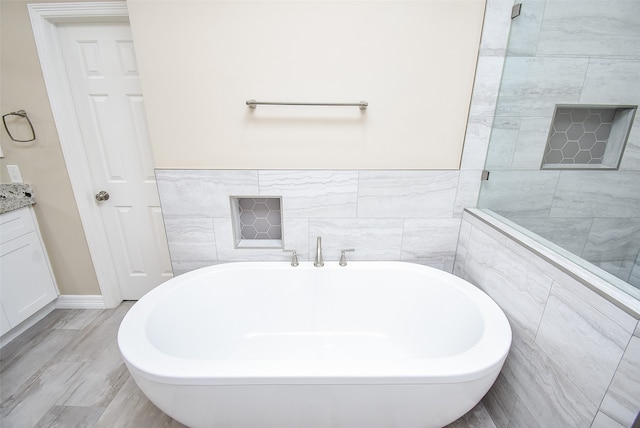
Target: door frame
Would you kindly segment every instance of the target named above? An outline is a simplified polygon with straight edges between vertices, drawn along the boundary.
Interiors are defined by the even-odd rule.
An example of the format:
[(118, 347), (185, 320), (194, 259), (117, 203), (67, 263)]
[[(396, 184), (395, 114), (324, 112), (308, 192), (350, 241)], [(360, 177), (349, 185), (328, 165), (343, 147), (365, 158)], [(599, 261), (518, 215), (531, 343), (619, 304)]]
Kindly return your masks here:
[(104, 307), (109, 308), (116, 307), (122, 300), (120, 285), (108, 241), (101, 214), (95, 200), (91, 174), (71, 92), (59, 38), (57, 24), (66, 23), (129, 22), (126, 2), (122, 1), (88, 2), (27, 4), (39, 57), (50, 103), (68, 173), (102, 296)]

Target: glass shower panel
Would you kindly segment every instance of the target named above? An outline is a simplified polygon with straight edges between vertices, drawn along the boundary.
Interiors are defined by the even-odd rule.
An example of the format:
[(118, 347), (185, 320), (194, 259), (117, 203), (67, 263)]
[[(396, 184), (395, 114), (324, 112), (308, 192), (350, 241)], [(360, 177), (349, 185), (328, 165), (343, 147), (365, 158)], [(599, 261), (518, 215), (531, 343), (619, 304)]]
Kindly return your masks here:
[[(490, 173), (489, 180), (483, 182), (478, 206), (503, 216), (542, 238), (574, 254), (593, 270), (606, 278), (607, 272), (640, 289), (640, 126), (635, 111), (640, 102), (640, 2), (635, 0), (589, 1), (575, 0), (523, 1), (520, 16), (513, 19), (485, 167)], [(596, 169), (576, 167), (562, 168), (544, 163), (557, 157), (546, 144), (553, 137), (554, 115), (558, 109), (589, 111), (596, 108), (616, 111), (622, 107), (629, 114), (625, 137), (615, 160), (608, 155), (596, 156), (601, 147), (590, 148), (591, 164), (601, 163)], [(578, 123), (561, 144), (567, 153), (557, 162), (567, 164), (583, 158), (570, 151), (585, 145), (594, 121), (576, 119), (569, 124)], [(581, 126), (583, 131), (573, 140), (572, 136)], [(556, 126), (562, 127), (561, 119)]]

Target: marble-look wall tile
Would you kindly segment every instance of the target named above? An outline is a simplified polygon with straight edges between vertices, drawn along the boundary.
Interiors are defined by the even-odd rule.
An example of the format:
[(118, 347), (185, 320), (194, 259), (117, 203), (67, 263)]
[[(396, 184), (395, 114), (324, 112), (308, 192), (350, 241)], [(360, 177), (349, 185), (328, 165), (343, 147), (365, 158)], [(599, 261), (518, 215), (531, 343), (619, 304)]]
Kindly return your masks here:
[(542, 160), (551, 123), (551, 117), (522, 117), (511, 164), (511, 169), (518, 170), (539, 170), (541, 165)]
[(458, 237), (458, 239), (454, 263), (453, 270), (452, 272), (458, 276), (464, 277), (465, 263), (468, 243), (469, 241), (472, 228), (471, 224), (467, 221), (462, 220)]
[(480, 116), (470, 116), (468, 121), (460, 169), (463, 171), (470, 170), (480, 170), (484, 169), (491, 133), (491, 129), (493, 118)]
[(530, 0), (522, 5), (520, 15), (511, 21), (511, 31), (507, 51), (509, 56), (535, 56), (546, 3), (546, 0)]
[[(624, 150), (620, 166), (620, 170), (631, 170), (640, 171), (640, 116), (636, 111), (636, 116), (632, 125), (625, 149)], [(636, 104), (640, 104), (639, 100)]]
[(617, 422), (626, 427), (632, 426), (640, 408), (640, 337), (633, 336), (630, 341), (611, 384), (601, 405), (601, 411), (606, 414)]
[(454, 211), (454, 217), (461, 217), (464, 209), (477, 206), (481, 184), (481, 180), (482, 170), (468, 170), (466, 171), (460, 171), (459, 175), (458, 186), (455, 200)]
[(590, 428), (627, 428), (628, 426), (621, 425), (601, 411), (599, 411), (596, 415), (592, 424)]
[(509, 250), (499, 241), (476, 228), (472, 228), (466, 252), (464, 270), (466, 279), (477, 285), (497, 302), (506, 314), (513, 326), (515, 324), (532, 338), (535, 337), (552, 284), (552, 279), (518, 255)]
[(545, 117), (552, 116), (555, 103), (575, 103), (579, 101), (583, 83), (589, 60), (585, 58), (522, 57), (507, 57), (495, 116), (540, 116)]
[(483, 29), (480, 45), (480, 56), (505, 56), (506, 48), (509, 37), (509, 33), (511, 9), (513, 5), (513, 1), (509, 0), (494, 0), (487, 1), (485, 11), (485, 25)]
[(638, 38), (637, 30), (640, 26), (640, 5), (637, 1), (619, 0), (605, 2), (584, 0), (586, 1), (547, 1), (537, 49), (537, 55), (595, 56), (600, 57), (614, 56), (621, 57), (629, 56), (636, 57), (640, 56), (640, 46), (637, 42)]
[(316, 236), (322, 236), (323, 255), (325, 260), (340, 260), (340, 249), (354, 248), (355, 252), (349, 254), (348, 257), (353, 260), (400, 260), (403, 229), (403, 220), (394, 219), (311, 219), (309, 223), (309, 254), (315, 254)]
[(485, 56), (479, 56), (476, 68), (476, 79), (474, 85), (470, 109), (469, 113), (470, 117), (480, 117), (493, 116), (498, 98), (498, 94), (500, 86), (503, 67), (505, 61), (503, 57)]
[(156, 170), (156, 178), (163, 212), (163, 216), (217, 217), (230, 216), (229, 195), (258, 195), (258, 172), (253, 170)]
[(512, 118), (496, 117), (493, 123), (493, 127), (491, 131), (491, 138), (487, 153), (487, 158), (485, 168), (491, 171), (496, 170), (510, 170), (515, 150), (515, 145), (514, 143), (517, 139), (520, 128), (521, 118)]
[[(592, 403), (579, 389), (532, 340), (523, 335), (519, 335), (516, 331), (508, 358), (502, 372), (509, 383), (528, 411), (530, 416), (540, 427), (551, 427), (556, 426), (580, 428), (589, 426), (597, 411), (597, 406)], [(513, 426), (530, 426), (521, 424), (515, 416), (518, 412), (517, 407), (512, 418)]]
[(593, 220), (589, 218), (528, 217), (512, 217), (509, 219), (543, 238), (548, 240), (573, 253), (578, 255), (582, 254)]
[(360, 177), (358, 199), (358, 218), (411, 218), (452, 217), (453, 215), (459, 172), (455, 171), (410, 171), (387, 170), (383, 171), (360, 171)]
[(562, 171), (560, 175), (549, 215), (553, 217), (636, 217), (640, 211), (640, 172), (624, 171)]
[[(640, 72), (640, 47), (638, 47), (638, 56), (637, 60), (599, 59), (590, 59), (586, 74), (583, 89), (580, 99), (581, 103), (625, 105), (624, 104), (636, 105), (640, 104), (640, 80), (638, 76)], [(635, 30), (636, 37), (635, 45), (640, 46), (638, 32), (640, 25), (640, 18), (636, 18), (639, 22)], [(614, 40), (615, 44), (624, 45), (618, 40)], [(640, 17), (640, 2), (638, 8), (638, 17)]]
[(628, 218), (595, 218), (588, 234), (588, 238), (582, 256), (583, 258), (591, 262), (596, 261), (628, 261), (631, 266), (634, 263), (640, 250), (640, 217), (630, 217)]
[(488, 180), (484, 183), (480, 194), (479, 207), (491, 209), (506, 217), (532, 217), (549, 215), (554, 201), (554, 193), (560, 173), (556, 171), (492, 171)]
[(615, 372), (631, 334), (571, 292), (560, 283), (554, 282), (535, 341), (538, 346), (543, 350), (595, 405), (599, 405)]
[[(497, 381), (483, 401), (498, 427), (536, 427), (559, 426), (576, 427), (601, 426), (631, 426), (625, 421), (640, 410), (638, 383), (638, 356), (640, 325), (637, 319), (521, 244), (466, 212), (462, 222), (454, 273), (470, 281), (486, 292), (502, 307), (510, 321), (513, 333), (513, 343), (505, 365)], [(546, 298), (538, 298), (540, 318), (536, 328), (527, 327), (527, 318), (522, 313), (529, 313), (537, 305), (514, 307), (523, 300), (522, 284), (526, 284), (532, 269), (535, 274), (553, 281)], [(513, 264), (524, 273), (513, 273)], [(530, 326), (537, 323), (528, 320)], [(615, 421), (610, 425), (606, 425), (607, 421)]]
[(578, 298), (585, 302), (595, 309), (601, 314), (630, 334), (632, 334), (637, 322), (635, 318), (608, 300), (603, 298), (593, 290), (588, 287), (582, 282), (575, 279), (567, 273), (561, 271), (554, 266), (549, 265), (546, 271), (548, 275), (553, 277), (556, 283), (561, 284), (573, 297)]
[(290, 254), (283, 252), (282, 248), (241, 248), (237, 249), (235, 248), (231, 217), (214, 219), (215, 243), (217, 250), (218, 258), (217, 262), (246, 261), (282, 261), (289, 260), (291, 256)]
[(509, 383), (505, 380), (504, 376), (501, 372), (497, 377), (496, 381), (489, 391), (485, 396), (482, 401), (489, 412), (497, 428), (508, 428), (511, 417), (518, 400), (517, 396), (511, 387)]
[(212, 218), (172, 217), (165, 217), (164, 219), (167, 238), (172, 262), (193, 261), (199, 261), (212, 263), (217, 260), (213, 222)]
[(409, 261), (423, 260), (442, 261), (453, 260), (455, 256), (460, 226), (460, 219), (407, 219), (404, 223), (404, 231), (402, 241), (402, 248), (401, 259)]
[(283, 197), (283, 209), (289, 218), (323, 218), (327, 217), (334, 218), (352, 218), (356, 216), (358, 186), (358, 171), (316, 171), (310, 170), (288, 171), (268, 170), (270, 171), (259, 171), (259, 185), (260, 195), (274, 195)]
[(627, 282), (635, 287), (640, 289), (640, 254), (639, 252), (638, 256), (635, 261), (630, 274)]

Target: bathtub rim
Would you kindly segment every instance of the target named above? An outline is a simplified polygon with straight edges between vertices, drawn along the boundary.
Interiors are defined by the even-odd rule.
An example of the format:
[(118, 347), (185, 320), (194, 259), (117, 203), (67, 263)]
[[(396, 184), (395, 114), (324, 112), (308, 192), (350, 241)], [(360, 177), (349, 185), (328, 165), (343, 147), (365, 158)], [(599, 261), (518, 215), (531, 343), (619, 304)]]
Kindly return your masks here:
[[(220, 270), (246, 268), (294, 269), (286, 262), (238, 262), (218, 264), (192, 271), (161, 284), (133, 305), (122, 321), (118, 334), (118, 345), (129, 370), (150, 380), (171, 384), (190, 385), (236, 385), (303, 384), (418, 384), (456, 383), (473, 380), (497, 373), (504, 363), (511, 344), (512, 334), (508, 320), (496, 303), (480, 289), (455, 275), (428, 266), (407, 262), (354, 261), (344, 268), (327, 264), (323, 269), (372, 269), (396, 268), (417, 270), (449, 283), (471, 297), (477, 304), (485, 322), (485, 328), (480, 340), (472, 347), (458, 355), (439, 358), (419, 358), (396, 360), (372, 359), (344, 360), (221, 360), (187, 359), (168, 355), (156, 348), (147, 338), (145, 332), (147, 319), (154, 304), (185, 281), (191, 281)], [(315, 269), (311, 262), (303, 262), (295, 269)]]

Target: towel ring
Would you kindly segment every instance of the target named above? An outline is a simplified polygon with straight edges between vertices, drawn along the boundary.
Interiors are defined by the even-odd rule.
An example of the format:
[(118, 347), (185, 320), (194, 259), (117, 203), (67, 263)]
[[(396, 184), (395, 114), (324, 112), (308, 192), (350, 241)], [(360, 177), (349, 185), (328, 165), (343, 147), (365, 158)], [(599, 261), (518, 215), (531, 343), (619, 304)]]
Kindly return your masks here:
[[(17, 111), (8, 113), (2, 116), (4, 127), (11, 140), (17, 142), (30, 142), (35, 140), (36, 138), (35, 132), (32, 124), (25, 111), (23, 110), (19, 110)], [(6, 120), (6, 116), (16, 116), (24, 118), (27, 122), (31, 130), (32, 138), (24, 140), (14, 138), (9, 129)]]

